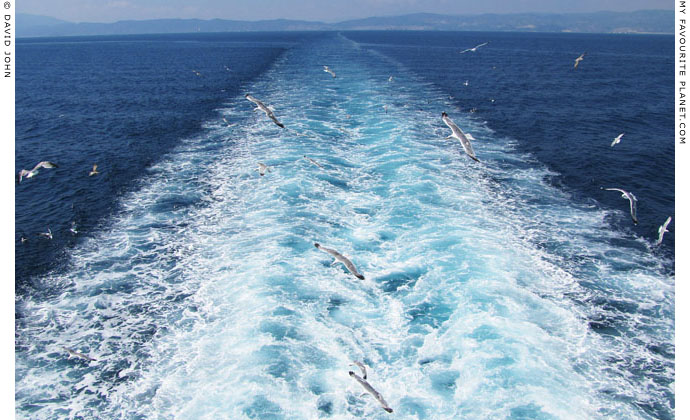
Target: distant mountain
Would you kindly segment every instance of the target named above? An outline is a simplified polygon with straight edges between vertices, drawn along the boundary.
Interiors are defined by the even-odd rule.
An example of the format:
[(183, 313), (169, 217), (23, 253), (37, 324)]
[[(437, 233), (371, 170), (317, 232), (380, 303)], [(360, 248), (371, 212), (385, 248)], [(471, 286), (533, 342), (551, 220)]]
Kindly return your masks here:
[(58, 24), (69, 23), (69, 22), (62, 20), (57, 19), (52, 17), (28, 14), (18, 13), (17, 12), (16, 17), (17, 27), (29, 28), (39, 26), (50, 26)]
[(283, 31), (344, 30), (412, 30), (559, 32), (628, 33), (674, 33), (674, 10), (644, 10), (631, 12), (604, 12), (569, 14), (540, 14), (536, 13), (463, 15), (457, 16), (422, 13), (388, 17), (375, 17), (332, 23), (279, 19), (256, 21), (181, 19), (131, 20), (112, 23), (71, 23), (47, 17), (17, 14), (17, 37), (96, 35), (171, 33), (208, 32)]

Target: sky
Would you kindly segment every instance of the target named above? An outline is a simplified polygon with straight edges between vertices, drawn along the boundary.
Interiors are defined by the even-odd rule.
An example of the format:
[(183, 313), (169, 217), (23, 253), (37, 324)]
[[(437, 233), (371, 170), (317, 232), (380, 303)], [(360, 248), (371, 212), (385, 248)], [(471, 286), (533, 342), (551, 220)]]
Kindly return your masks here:
[(675, 0), (462, 0), (180, 0), (19, 0), (16, 4), (18, 13), (23, 13), (48, 16), (73, 22), (114, 22), (120, 20), (140, 20), (162, 18), (181, 18), (250, 20), (275, 19), (279, 18), (331, 22), (337, 22), (350, 19), (377, 16), (391, 16), (421, 12), (459, 15), (489, 13), (520, 13), (524, 12), (567, 13), (602, 11), (630, 11), (646, 9), (660, 9), (673, 10)]

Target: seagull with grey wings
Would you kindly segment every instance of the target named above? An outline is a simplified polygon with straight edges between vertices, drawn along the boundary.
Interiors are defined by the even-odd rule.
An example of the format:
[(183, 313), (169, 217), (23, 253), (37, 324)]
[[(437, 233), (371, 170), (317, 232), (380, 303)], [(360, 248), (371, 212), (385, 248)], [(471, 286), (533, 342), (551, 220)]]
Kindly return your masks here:
[(658, 238), (656, 242), (657, 246), (661, 244), (664, 234), (664, 233), (668, 232), (667, 228), (672, 219), (670, 215), (666, 220), (664, 224), (659, 227), (658, 232)]
[(632, 219), (634, 224), (638, 224), (638, 220), (636, 215), (637, 199), (633, 194), (622, 189), (614, 188), (605, 188), (601, 187), (602, 189), (612, 191), (618, 191), (622, 193), (622, 198), (628, 199), (630, 203), (630, 211)]
[(282, 128), (286, 128), (275, 116), (272, 110), (271, 110), (259, 100), (255, 98), (249, 94), (245, 94), (245, 98), (254, 103), (258, 107), (254, 110), (260, 110), (264, 112), (275, 124)]
[(351, 377), (355, 378), (364, 388), (368, 392), (379, 402), (383, 409), (389, 413), (393, 413), (393, 410), (388, 404), (380, 393), (372, 387), (366, 379), (366, 374), (362, 364), (358, 363), (364, 374), (364, 379), (352, 371), (348, 372)]
[(621, 139), (624, 135), (624, 133), (620, 133), (615, 139), (614, 137), (612, 144), (611, 142), (611, 147), (612, 147), (617, 144), (620, 143)]
[(488, 44), (488, 42), (484, 42), (474, 47), (466, 49), (462, 51), (460, 51), (461, 55), (462, 53), (471, 52), (476, 52), (478, 48)]
[(475, 140), (469, 133), (465, 133), (449, 118), (447, 113), (443, 112), (442, 115), (443, 122), (452, 130), (452, 134), (446, 138), (455, 138), (459, 140), (466, 154), (476, 161), (479, 162), (479, 161), (476, 157), (471, 145), (470, 139)]
[(58, 166), (52, 162), (46, 161), (41, 161), (31, 170), (29, 171), (25, 169), (21, 169), (18, 174), (18, 182), (21, 182), (23, 178), (31, 178), (39, 173), (39, 169), (44, 168), (48, 169), (51, 168), (57, 168)]
[(328, 66), (324, 65), (324, 71), (332, 75), (333, 78), (336, 78), (336, 73), (331, 69)]
[(579, 57), (575, 59), (574, 65), (574, 69), (576, 69), (581, 61), (583, 60), (586, 53), (587, 52), (583, 52)]
[(343, 263), (348, 270), (359, 279), (363, 280), (366, 278), (361, 274), (359, 273), (353, 263), (347, 258), (335, 250), (321, 246), (319, 243), (314, 243), (315, 247), (320, 250), (326, 252), (331, 255), (335, 258), (334, 264), (338, 262)]

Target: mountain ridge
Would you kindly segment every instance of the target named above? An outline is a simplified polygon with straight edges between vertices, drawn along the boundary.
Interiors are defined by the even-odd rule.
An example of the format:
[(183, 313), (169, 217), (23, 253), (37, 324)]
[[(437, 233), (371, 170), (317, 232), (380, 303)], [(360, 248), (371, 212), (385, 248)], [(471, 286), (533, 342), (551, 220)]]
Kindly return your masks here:
[(364, 30), (419, 30), (442, 31), (493, 31), (548, 32), (611, 33), (651, 33), (672, 34), (674, 29), (674, 10), (640, 10), (631, 12), (602, 12), (557, 14), (551, 13), (483, 14), (475, 15), (445, 15), (430, 13), (418, 13), (395, 16), (372, 17), (329, 23), (314, 21), (279, 19), (251, 21), (220, 19), (170, 19), (124, 20), (111, 23), (69, 22), (45, 16), (17, 14), (17, 38), (32, 37), (107, 35), (208, 32), (295, 31)]

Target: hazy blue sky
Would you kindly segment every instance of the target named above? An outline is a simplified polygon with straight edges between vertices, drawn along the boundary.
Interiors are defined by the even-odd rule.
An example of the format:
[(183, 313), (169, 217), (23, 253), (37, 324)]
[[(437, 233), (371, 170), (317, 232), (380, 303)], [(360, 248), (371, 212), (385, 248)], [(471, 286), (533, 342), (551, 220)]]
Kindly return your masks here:
[(531, 12), (586, 12), (606, 10), (615, 11), (630, 11), (644, 9), (674, 9), (674, 0), (99, 0), (18, 0), (17, 12), (50, 16), (70, 21), (109, 22), (126, 19), (183, 18), (256, 20), (282, 18), (326, 21), (331, 22), (355, 18), (425, 12), (453, 14), (506, 13)]

